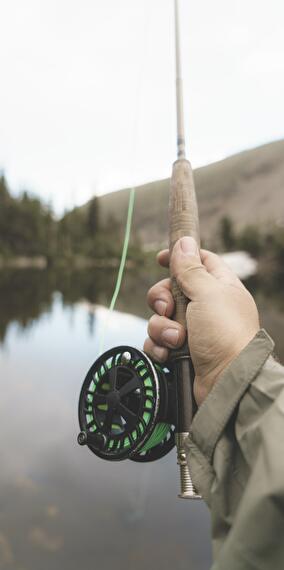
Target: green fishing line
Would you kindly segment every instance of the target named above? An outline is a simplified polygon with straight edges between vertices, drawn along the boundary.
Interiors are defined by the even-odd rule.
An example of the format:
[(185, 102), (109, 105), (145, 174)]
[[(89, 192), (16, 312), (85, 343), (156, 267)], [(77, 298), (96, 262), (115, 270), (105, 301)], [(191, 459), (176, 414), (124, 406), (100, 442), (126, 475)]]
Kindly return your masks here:
[[(144, 411), (142, 417), (144, 422), (140, 421), (131, 433), (131, 438), (135, 441), (142, 436), (143, 437), (147, 429), (149, 423), (154, 413), (155, 404), (153, 401), (154, 392), (153, 391), (153, 381), (141, 359), (134, 364), (138, 374), (141, 378), (141, 382), (144, 386), (146, 398)], [(157, 423), (147, 442), (139, 449), (138, 453), (144, 453), (166, 441), (171, 432), (171, 427), (168, 423)], [(122, 357), (119, 353), (114, 361), (106, 361), (105, 364), (95, 376), (89, 387), (89, 394), (87, 398), (89, 407), (86, 418), (88, 423), (94, 419), (92, 411), (92, 407), (93, 395), (96, 390), (97, 383), (103, 380), (104, 375), (113, 367), (117, 365), (117, 361)], [(117, 448), (130, 449), (132, 444), (127, 434), (119, 443)], [(121, 429), (120, 425), (113, 422), (111, 428), (113, 432), (119, 434)], [(99, 404), (95, 407), (100, 411), (107, 412), (107, 404)], [(105, 392), (109, 392), (110, 386), (107, 382), (102, 382), (101, 387)], [(107, 449), (111, 450), (114, 444), (114, 440), (110, 439)], [(90, 429), (95, 432), (99, 427), (95, 425)], [(159, 370), (161, 367), (157, 365)]]
[(154, 430), (149, 439), (144, 446), (141, 451), (145, 452), (149, 450), (163, 442), (166, 438), (168, 433), (170, 433), (170, 425), (165, 423), (160, 423), (156, 425)]
[[(127, 218), (123, 246), (119, 268), (113, 295), (110, 303), (108, 317), (104, 323), (100, 344), (100, 355), (103, 351), (106, 332), (111, 312), (114, 310), (121, 286), (124, 273), (129, 245), (135, 200), (135, 188), (131, 188), (129, 195)], [(166, 440), (171, 428), (169, 424), (163, 423), (158, 423), (155, 427), (150, 437), (140, 451), (140, 453), (146, 452)], [(153, 412), (154, 404), (150, 399), (146, 399), (145, 406), (150, 411), (144, 411), (143, 416), (144, 425), (141, 421), (131, 435), (134, 441), (139, 437), (144, 434)], [(153, 395), (151, 388), (153, 383), (149, 376), (143, 379), (144, 384), (148, 389), (148, 395)], [(131, 443), (129, 437), (125, 437), (118, 447), (122, 446), (125, 448), (131, 447)], [(112, 449), (115, 440), (110, 440), (108, 448)], [(107, 408), (103, 405), (97, 407), (105, 412)], [(90, 414), (87, 414), (87, 421), (89, 421), (94, 417)], [(140, 369), (139, 373), (141, 376), (145, 373), (145, 369)], [(115, 430), (120, 428), (113, 423), (112, 428)], [(95, 425), (91, 430), (96, 431)], [(110, 368), (109, 362), (106, 367)], [(102, 376), (105, 372), (101, 370)], [(120, 358), (118, 354), (117, 359)]]
[[(114, 292), (110, 303), (109, 310), (111, 312), (113, 311), (115, 306), (120, 289), (124, 273), (128, 250), (130, 237), (134, 206), (135, 198), (135, 188), (133, 187), (130, 191), (129, 197), (127, 217), (125, 233), (122, 252), (119, 269), (116, 281)], [(105, 340), (105, 336), (107, 327), (109, 320), (110, 314), (105, 321), (102, 332), (99, 350), (100, 355), (103, 352)]]

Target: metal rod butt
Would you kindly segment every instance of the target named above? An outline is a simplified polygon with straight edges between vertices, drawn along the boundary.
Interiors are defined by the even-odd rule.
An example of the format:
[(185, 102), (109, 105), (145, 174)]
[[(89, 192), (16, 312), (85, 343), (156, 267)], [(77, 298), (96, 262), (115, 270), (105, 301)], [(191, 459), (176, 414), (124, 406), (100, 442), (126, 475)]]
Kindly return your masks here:
[(177, 433), (176, 436), (177, 458), (177, 463), (180, 468), (180, 492), (178, 495), (179, 498), (186, 499), (200, 500), (202, 498), (198, 493), (195, 488), (192, 481), (188, 464), (186, 455), (185, 442), (189, 434), (187, 431), (182, 433)]

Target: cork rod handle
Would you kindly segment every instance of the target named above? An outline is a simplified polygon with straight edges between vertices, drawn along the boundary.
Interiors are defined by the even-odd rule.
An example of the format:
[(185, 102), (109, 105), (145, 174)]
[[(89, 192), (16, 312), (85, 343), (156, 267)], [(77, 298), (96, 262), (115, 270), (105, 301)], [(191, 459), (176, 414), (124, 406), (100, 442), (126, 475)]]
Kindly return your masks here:
[[(192, 236), (200, 247), (199, 227), (198, 210), (192, 168), (190, 162), (183, 158), (177, 160), (173, 165), (172, 177), (170, 185), (169, 208), (169, 246), (171, 252), (176, 241), (182, 237), (187, 236)], [(176, 306), (176, 310), (174, 319), (186, 328), (186, 310), (188, 301), (179, 288), (174, 277), (172, 277), (172, 291)]]

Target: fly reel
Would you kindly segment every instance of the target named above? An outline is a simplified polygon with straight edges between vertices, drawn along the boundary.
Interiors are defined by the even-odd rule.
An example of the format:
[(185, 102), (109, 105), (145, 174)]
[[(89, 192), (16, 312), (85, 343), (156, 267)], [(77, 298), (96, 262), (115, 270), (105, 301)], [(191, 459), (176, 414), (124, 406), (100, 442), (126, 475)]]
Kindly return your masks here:
[(170, 367), (163, 367), (152, 362), (144, 352), (128, 346), (121, 346), (108, 350), (95, 361), (88, 372), (83, 384), (79, 401), (79, 420), (81, 432), (78, 437), (78, 444), (87, 445), (92, 452), (104, 459), (113, 461), (127, 459), (139, 462), (147, 462), (156, 460), (166, 455), (175, 446), (176, 406), (176, 394), (175, 383)]

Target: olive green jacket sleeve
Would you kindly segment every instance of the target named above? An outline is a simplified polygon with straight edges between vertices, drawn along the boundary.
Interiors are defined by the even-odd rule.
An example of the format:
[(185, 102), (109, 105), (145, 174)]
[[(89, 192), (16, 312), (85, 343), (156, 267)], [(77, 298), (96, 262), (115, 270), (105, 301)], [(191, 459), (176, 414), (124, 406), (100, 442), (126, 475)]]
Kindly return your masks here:
[(193, 481), (209, 507), (212, 519), (213, 570), (284, 570), (284, 368), (271, 356), (274, 346), (273, 342), (264, 330), (260, 330), (254, 338), (225, 371), (199, 409), (195, 416), (187, 443), (187, 455)]

